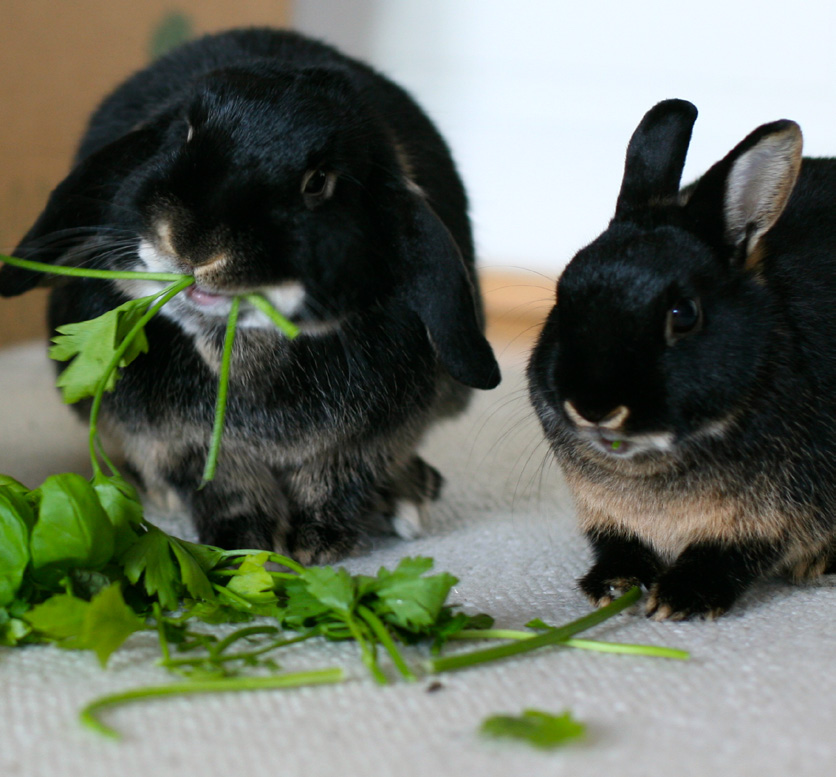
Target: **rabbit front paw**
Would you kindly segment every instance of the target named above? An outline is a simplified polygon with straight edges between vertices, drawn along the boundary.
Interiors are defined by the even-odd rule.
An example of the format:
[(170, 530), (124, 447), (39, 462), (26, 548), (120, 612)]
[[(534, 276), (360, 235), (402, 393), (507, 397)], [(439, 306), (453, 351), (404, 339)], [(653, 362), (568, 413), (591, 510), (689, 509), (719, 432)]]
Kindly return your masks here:
[(661, 577), (651, 589), (646, 606), (646, 615), (656, 620), (683, 620), (695, 618), (714, 619), (725, 613), (731, 606), (737, 597), (736, 587), (730, 580), (721, 578), (706, 579), (705, 575), (695, 575), (693, 569), (673, 567)]

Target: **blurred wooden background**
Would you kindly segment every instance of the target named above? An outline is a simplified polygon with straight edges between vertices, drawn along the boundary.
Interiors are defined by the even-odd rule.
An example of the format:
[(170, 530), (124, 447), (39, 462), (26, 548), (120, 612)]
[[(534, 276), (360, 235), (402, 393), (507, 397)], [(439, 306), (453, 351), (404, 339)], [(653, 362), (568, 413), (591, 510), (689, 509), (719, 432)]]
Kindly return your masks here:
[[(286, 26), (290, 21), (291, 0), (142, 0), (29, 0), (3, 2), (0, 23), (0, 161), (0, 253), (10, 253), (42, 209), (50, 191), (66, 174), (88, 117), (100, 100), (123, 79), (171, 46), (186, 38), (234, 26), (249, 25)], [(0, 345), (44, 335), (43, 315), (45, 292), (34, 292), (17, 299), (0, 300)]]

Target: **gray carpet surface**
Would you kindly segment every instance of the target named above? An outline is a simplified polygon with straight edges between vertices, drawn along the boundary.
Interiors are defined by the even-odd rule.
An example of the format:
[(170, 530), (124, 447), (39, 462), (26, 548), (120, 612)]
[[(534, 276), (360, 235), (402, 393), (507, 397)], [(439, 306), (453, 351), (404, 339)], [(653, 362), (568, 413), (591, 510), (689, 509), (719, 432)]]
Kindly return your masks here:
[[(102, 670), (92, 654), (42, 646), (0, 651), (0, 775), (25, 777), (267, 774), (461, 777), (465, 775), (759, 775), (821, 775), (836, 767), (836, 578), (801, 587), (770, 579), (756, 586), (728, 616), (713, 622), (656, 623), (637, 612), (624, 614), (589, 633), (599, 639), (669, 645), (692, 652), (688, 662), (551, 649), (499, 663), (439, 677), (441, 689), (429, 691), (433, 677), (380, 687), (366, 674), (354, 645), (307, 643), (289, 648), (281, 661), (287, 671), (341, 665), (350, 678), (341, 685), (293, 690), (180, 697), (137, 703), (107, 712), (107, 721), (125, 735), (119, 743), (105, 740), (78, 725), (77, 710), (96, 695), (173, 680), (155, 664), (157, 642), (148, 634), (135, 635)], [(518, 628), (535, 616), (557, 625), (590, 610), (574, 583), (589, 563), (589, 553), (576, 528), (572, 503), (528, 405), (523, 378), (524, 357), (505, 358), (502, 388), (478, 395), (465, 415), (434, 430), (422, 447), (427, 459), (444, 472), (448, 483), (420, 538), (410, 541), (380, 538), (344, 562), (352, 572), (374, 573), (380, 566), (393, 567), (402, 556), (427, 555), (460, 579), (452, 598), (469, 612), (490, 612), (501, 627)], [(0, 352), (0, 469), (33, 487), (53, 471), (86, 471), (86, 430), (59, 401), (43, 344), (30, 344)], [(485, 740), (476, 731), (485, 716), (520, 712), (530, 706), (558, 713), (568, 709), (589, 728), (586, 740), (546, 754), (518, 744)], [(186, 522), (168, 518), (165, 528), (186, 537), (193, 536)], [(418, 666), (426, 654), (417, 647), (406, 654)]]

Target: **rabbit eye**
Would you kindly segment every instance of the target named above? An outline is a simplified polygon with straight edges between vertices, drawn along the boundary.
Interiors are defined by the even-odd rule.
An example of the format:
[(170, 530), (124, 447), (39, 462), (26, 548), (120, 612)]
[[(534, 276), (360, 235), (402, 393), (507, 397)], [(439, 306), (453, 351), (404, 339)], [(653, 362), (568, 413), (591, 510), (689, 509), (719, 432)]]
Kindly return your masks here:
[(666, 326), (666, 339), (671, 345), (683, 337), (693, 333), (698, 330), (702, 322), (702, 312), (699, 300), (692, 298), (679, 298), (668, 311)]
[(194, 135), (194, 128), (192, 124), (188, 123), (187, 127), (186, 142), (187, 143), (191, 141)]
[(312, 209), (322, 202), (330, 197), (333, 193), (336, 181), (336, 174), (317, 169), (308, 171), (303, 178), (301, 190), (305, 201), (306, 206)]

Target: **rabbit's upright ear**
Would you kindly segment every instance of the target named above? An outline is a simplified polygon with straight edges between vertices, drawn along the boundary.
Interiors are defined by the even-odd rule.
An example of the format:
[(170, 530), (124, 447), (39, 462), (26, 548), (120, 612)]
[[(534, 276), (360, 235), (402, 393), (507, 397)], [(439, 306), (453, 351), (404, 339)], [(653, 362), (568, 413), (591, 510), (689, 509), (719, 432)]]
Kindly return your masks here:
[(615, 220), (629, 219), (632, 214), (654, 204), (676, 198), (693, 127), (697, 114), (697, 109), (692, 103), (683, 100), (674, 99), (661, 102), (647, 112), (632, 136), (627, 149), (623, 181), (617, 202)]
[(480, 389), (492, 389), (500, 382), (500, 371), (490, 346), (482, 332), (480, 307), (477, 303), (476, 293), (464, 262), (452, 235), (421, 195), (407, 191), (395, 192), (389, 206), (394, 206), (396, 214), (396, 237), (398, 260), (397, 294), (403, 304), (417, 314), (426, 327), (442, 363), (453, 377), (462, 383)]
[[(149, 126), (135, 130), (108, 144), (76, 164), (67, 177), (53, 190), (42, 213), (14, 251), (14, 256), (52, 264), (58, 262), (71, 246), (82, 244), (85, 239), (95, 236), (98, 227), (106, 227), (109, 207), (115, 192), (131, 171), (137, 168), (158, 148), (162, 132), (161, 126)], [(9, 297), (24, 293), (43, 281), (46, 275), (5, 264), (0, 269), (0, 296)]]
[(795, 185), (801, 167), (803, 139), (800, 127), (793, 121), (781, 120), (760, 127), (750, 134), (723, 159), (712, 167), (697, 183), (687, 205), (687, 209), (697, 227), (714, 243), (732, 249), (734, 261), (747, 267), (754, 267), (762, 253), (756, 250), (760, 239), (772, 228), (784, 210)]

